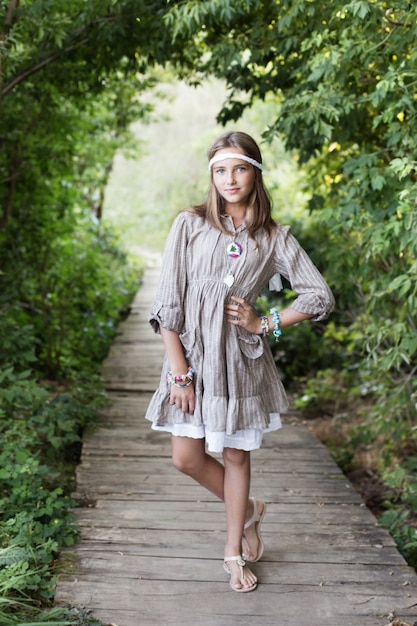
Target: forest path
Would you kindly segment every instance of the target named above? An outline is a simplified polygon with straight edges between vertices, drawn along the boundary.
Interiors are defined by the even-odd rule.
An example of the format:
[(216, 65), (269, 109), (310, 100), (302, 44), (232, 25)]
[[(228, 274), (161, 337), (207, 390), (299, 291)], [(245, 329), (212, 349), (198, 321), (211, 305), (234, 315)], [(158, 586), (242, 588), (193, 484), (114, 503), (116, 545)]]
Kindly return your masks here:
[(190, 479), (176, 471), (171, 464), (169, 436), (152, 431), (144, 415), (151, 396), (158, 383), (163, 353), (161, 338), (153, 334), (146, 317), (154, 297), (159, 268), (155, 260), (149, 265), (128, 317), (123, 323), (102, 368), (110, 403), (101, 413), (97, 429), (85, 439), (77, 477), (77, 514), (82, 539), (65, 554), (69, 573), (60, 575), (55, 602), (86, 606), (104, 625), (141, 626), (170, 624), (176, 626), (233, 626), (247, 621), (252, 626), (388, 626), (412, 626), (417, 618), (417, 576), (400, 555), (389, 533), (377, 526), (376, 520), (317, 438), (293, 415), (284, 416), (284, 429), (266, 436), (263, 448), (252, 455), (252, 493), (266, 500), (268, 509), (262, 529), (266, 548), (262, 561), (252, 566), (260, 581), (257, 591), (240, 595), (231, 590), (222, 568), (225, 519), (222, 504)]

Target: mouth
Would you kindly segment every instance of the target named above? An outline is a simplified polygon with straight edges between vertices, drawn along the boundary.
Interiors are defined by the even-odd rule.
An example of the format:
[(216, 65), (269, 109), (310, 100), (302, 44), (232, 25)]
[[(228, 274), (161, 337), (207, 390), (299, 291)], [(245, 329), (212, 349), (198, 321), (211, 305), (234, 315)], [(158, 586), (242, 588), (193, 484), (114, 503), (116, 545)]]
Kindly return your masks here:
[(239, 188), (232, 188), (230, 189), (226, 189), (226, 193), (233, 194), (237, 193), (239, 190)]

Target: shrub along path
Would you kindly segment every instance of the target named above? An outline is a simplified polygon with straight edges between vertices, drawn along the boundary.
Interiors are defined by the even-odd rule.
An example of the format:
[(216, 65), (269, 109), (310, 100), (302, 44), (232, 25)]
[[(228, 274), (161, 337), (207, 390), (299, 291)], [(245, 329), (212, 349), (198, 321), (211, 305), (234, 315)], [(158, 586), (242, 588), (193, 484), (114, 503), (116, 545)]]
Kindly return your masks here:
[(163, 350), (160, 337), (154, 335), (145, 318), (154, 296), (159, 268), (149, 267), (128, 318), (122, 325), (103, 368), (111, 404), (102, 412), (97, 430), (85, 440), (81, 464), (78, 469), (77, 514), (83, 539), (66, 556), (73, 572), (60, 578), (55, 601), (88, 607), (105, 624), (121, 626), (158, 625), (235, 625), (247, 622), (254, 626), (361, 626), (412, 625), (417, 618), (417, 575), (400, 556), (390, 535), (377, 526), (376, 520), (330, 457), (326, 449), (295, 416), (285, 416), (283, 430), (268, 436), (262, 449), (252, 455), (252, 493), (266, 500), (268, 508), (262, 529), (266, 547), (262, 561), (252, 566), (260, 581), (257, 591), (240, 595), (231, 590), (222, 568), (225, 521), (222, 504), (171, 466), (169, 437), (151, 430), (143, 415), (158, 381)]

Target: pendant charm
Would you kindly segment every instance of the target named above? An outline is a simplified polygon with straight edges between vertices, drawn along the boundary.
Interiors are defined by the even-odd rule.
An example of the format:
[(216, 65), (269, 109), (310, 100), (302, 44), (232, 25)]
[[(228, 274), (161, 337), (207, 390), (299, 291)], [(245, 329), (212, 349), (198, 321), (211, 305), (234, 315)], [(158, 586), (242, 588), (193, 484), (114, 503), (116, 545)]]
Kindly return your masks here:
[(230, 288), (234, 283), (235, 279), (233, 274), (231, 273), (233, 272), (229, 272), (227, 276), (224, 279), (224, 283)]
[(227, 253), (230, 257), (235, 258), (239, 257), (242, 253), (242, 247), (239, 243), (235, 242), (233, 242), (227, 246)]

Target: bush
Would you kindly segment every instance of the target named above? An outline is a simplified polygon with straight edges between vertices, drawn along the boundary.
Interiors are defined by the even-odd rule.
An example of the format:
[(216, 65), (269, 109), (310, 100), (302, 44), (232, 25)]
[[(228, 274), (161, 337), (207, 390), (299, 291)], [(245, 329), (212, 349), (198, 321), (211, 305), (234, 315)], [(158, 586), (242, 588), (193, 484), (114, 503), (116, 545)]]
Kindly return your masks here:
[(98, 379), (87, 384), (76, 383), (65, 395), (61, 394), (56, 396), (29, 377), (29, 373), (18, 374), (10, 368), (0, 371), (2, 382), (0, 392), (0, 437), (2, 444), (0, 459), (0, 586), (3, 600), (0, 604), (0, 620), (2, 624), (18, 624), (11, 617), (18, 608), (35, 616), (42, 606), (51, 602), (54, 596), (55, 577), (52, 567), (61, 545), (72, 545), (77, 537), (77, 529), (70, 509), (74, 503), (69, 495), (73, 489), (72, 450), (74, 442), (80, 442), (80, 434), (85, 427), (93, 423), (97, 408), (104, 398)]
[[(27, 249), (28, 232), (21, 228), (10, 227), (5, 238), (3, 253), (3, 263), (6, 269), (2, 278), (2, 292), (0, 299), (4, 315), (2, 335), (10, 334), (13, 327), (22, 350), (28, 352), (23, 354), (7, 341), (3, 357), (5, 363), (15, 362), (18, 354), (24, 360), (36, 361), (36, 369), (52, 379), (72, 377), (75, 371), (85, 371), (93, 369), (105, 356), (108, 345), (115, 333), (117, 321), (130, 304), (131, 295), (139, 286), (139, 270), (128, 263), (126, 255), (117, 248), (117, 240), (111, 232), (104, 231), (91, 221), (83, 221), (56, 240), (53, 236), (47, 244), (43, 239), (33, 240), (31, 250)], [(24, 339), (24, 328), (28, 334), (28, 339)], [(25, 228), (31, 229), (30, 220)], [(45, 237), (50, 237), (51, 233), (45, 232)]]
[(125, 313), (138, 286), (140, 273), (119, 250), (115, 238), (91, 223), (87, 228), (76, 227), (64, 237), (44, 244), (43, 272), (35, 253), (39, 240), (32, 240), (31, 258), (24, 257), (28, 233), (23, 229), (12, 244), (14, 228), (8, 230), (2, 253), (5, 270), (1, 277), (2, 287), (0, 298), (0, 341), (3, 349), (0, 358), (0, 569), (0, 624), (14, 626), (25, 623), (73, 624), (79, 626), (98, 623), (81, 609), (49, 609), (54, 597), (56, 577), (54, 567), (60, 546), (73, 544), (77, 537), (77, 526), (70, 510), (74, 503), (70, 495), (74, 488), (74, 466), (80, 457), (83, 433), (94, 424), (97, 408), (106, 401), (98, 370), (116, 331), (117, 323)]

